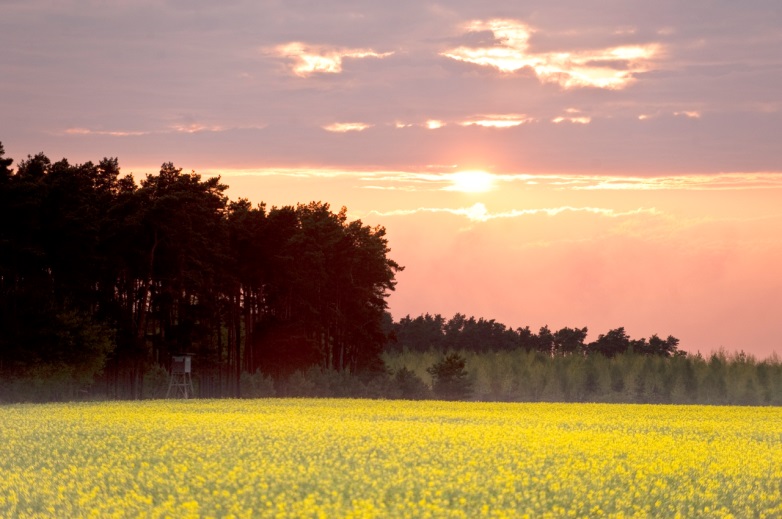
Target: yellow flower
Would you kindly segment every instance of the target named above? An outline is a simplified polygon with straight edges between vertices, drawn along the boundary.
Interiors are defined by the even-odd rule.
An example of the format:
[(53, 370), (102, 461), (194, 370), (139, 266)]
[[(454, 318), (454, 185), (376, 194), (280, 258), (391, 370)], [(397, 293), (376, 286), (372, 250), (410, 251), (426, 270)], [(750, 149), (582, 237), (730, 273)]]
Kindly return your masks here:
[(782, 411), (778, 408), (562, 404), (523, 404), (292, 399), (288, 400), (219, 400), (0, 406), (0, 516), (5, 517), (465, 517), (687, 517), (700, 514), (715, 517), (782, 516), (782, 448), (778, 442)]

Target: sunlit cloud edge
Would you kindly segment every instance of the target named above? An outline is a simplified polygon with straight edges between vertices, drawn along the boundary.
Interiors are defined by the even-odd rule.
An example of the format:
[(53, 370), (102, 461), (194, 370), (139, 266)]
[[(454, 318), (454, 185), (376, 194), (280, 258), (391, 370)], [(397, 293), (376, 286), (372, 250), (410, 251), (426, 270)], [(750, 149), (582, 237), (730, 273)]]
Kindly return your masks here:
[(263, 50), (265, 52), (289, 60), (291, 70), (294, 75), (304, 78), (317, 74), (339, 74), (343, 72), (343, 60), (349, 58), (355, 59), (370, 58), (385, 58), (394, 54), (394, 52), (378, 52), (370, 48), (348, 48), (314, 44), (310, 44), (298, 41), (294, 41)]
[(321, 127), (325, 130), (333, 133), (337, 133), (360, 132), (372, 127), (373, 125), (367, 123), (357, 122), (336, 122), (331, 124), (323, 126)]
[(407, 209), (387, 211), (369, 211), (370, 215), (383, 217), (402, 216), (409, 216), (424, 213), (439, 213), (463, 216), (473, 222), (486, 222), (491, 220), (517, 218), (521, 217), (543, 215), (551, 217), (570, 212), (582, 212), (612, 218), (628, 217), (639, 215), (658, 215), (662, 213), (655, 208), (642, 208), (626, 211), (617, 211), (609, 208), (564, 206), (552, 208), (518, 209), (493, 213), (488, 210), (485, 204), (479, 202), (469, 207), (451, 208), (437, 208), (421, 207), (413, 209)]
[(52, 134), (58, 135), (79, 136), (99, 136), (122, 137), (131, 137), (179, 133), (192, 134), (205, 132), (214, 133), (224, 132), (236, 130), (258, 130), (265, 129), (267, 126), (263, 124), (259, 125), (235, 126), (209, 125), (198, 123), (191, 123), (187, 124), (173, 124), (168, 126), (163, 129), (147, 130), (108, 130), (80, 127), (69, 127), (61, 131), (52, 132)]
[[(652, 70), (648, 63), (663, 54), (663, 47), (660, 43), (652, 42), (644, 44), (624, 45), (601, 49), (536, 53), (530, 51), (529, 39), (536, 29), (519, 20), (494, 18), (487, 20), (473, 20), (463, 26), (465, 33), (491, 32), (495, 40), (491, 46), (461, 46), (445, 50), (439, 55), (453, 60), (496, 69), (501, 73), (513, 73), (526, 68), (533, 71), (538, 80), (545, 83), (555, 83), (564, 89), (592, 87), (614, 90), (624, 89), (635, 81), (638, 74)], [(611, 62), (622, 66), (610, 66)]]
[[(777, 189), (782, 188), (782, 171), (776, 172), (754, 172), (708, 173), (655, 176), (635, 176), (560, 174), (540, 174), (528, 173), (518, 174), (486, 172), (494, 185), (518, 183), (531, 187), (570, 190), (623, 190), (642, 191), (665, 190), (722, 190)], [(457, 165), (442, 166), (443, 171), (421, 172), (412, 167), (408, 170), (386, 170), (309, 167), (215, 168), (201, 170), (201, 174), (231, 176), (256, 176), (261, 177), (280, 176), (300, 178), (344, 178), (357, 180), (359, 187), (378, 190), (436, 190), (453, 191), (453, 177), (460, 171)]]

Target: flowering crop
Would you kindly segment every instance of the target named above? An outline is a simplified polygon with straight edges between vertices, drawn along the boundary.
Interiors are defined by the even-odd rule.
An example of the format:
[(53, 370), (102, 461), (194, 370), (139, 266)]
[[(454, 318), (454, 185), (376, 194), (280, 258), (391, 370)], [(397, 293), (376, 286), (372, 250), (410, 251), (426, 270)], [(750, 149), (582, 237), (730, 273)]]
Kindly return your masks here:
[(782, 408), (581, 404), (529, 404), (283, 399), (279, 400), (207, 400), (0, 406), (0, 517), (12, 517), (600, 517), (782, 517)]

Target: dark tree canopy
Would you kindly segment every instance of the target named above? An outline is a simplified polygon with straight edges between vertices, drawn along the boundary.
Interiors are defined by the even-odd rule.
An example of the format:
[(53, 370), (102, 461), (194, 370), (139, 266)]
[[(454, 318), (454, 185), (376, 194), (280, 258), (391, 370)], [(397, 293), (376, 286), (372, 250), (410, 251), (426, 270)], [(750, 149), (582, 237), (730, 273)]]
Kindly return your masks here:
[(667, 357), (683, 355), (678, 348), (679, 340), (671, 336), (664, 340), (655, 334), (648, 339), (631, 340), (622, 326), (600, 335), (594, 342), (586, 343), (588, 329), (565, 327), (553, 332), (546, 326), (541, 327), (536, 335), (527, 327), (513, 329), (495, 321), (472, 317), (457, 313), (449, 320), (438, 314), (426, 314), (413, 318), (409, 315), (387, 325), (390, 340), (386, 347), (390, 352), (413, 351), (435, 351), (439, 352), (462, 351), (482, 353), (519, 350), (539, 352), (549, 356), (585, 355), (596, 354), (611, 357), (631, 351), (644, 355)]
[(382, 369), (386, 298), (396, 285), (395, 273), (403, 268), (389, 258), (385, 229), (349, 220), (345, 207), (336, 213), (324, 202), (268, 209), (245, 200), (229, 201), (219, 177), (206, 179), (165, 162), (157, 174), (147, 175), (138, 185), (131, 175), (121, 177), (117, 158), (104, 158), (98, 163), (71, 164), (65, 159), (53, 163), (42, 153), (26, 157), (14, 172), (0, 143), (0, 379), (60, 380), (63, 398), (96, 380), (116, 397), (140, 397), (144, 379), (153, 367), (168, 364), (173, 353), (194, 353), (200, 376), (200, 389), (203, 396), (238, 395), (242, 372), (283, 376), (314, 365), (326, 370), (353, 372)]
[(5, 152), (3, 145), (0, 142), (0, 182), (4, 182), (9, 180), (13, 172), (11, 167), (13, 163), (13, 158), (4, 158)]

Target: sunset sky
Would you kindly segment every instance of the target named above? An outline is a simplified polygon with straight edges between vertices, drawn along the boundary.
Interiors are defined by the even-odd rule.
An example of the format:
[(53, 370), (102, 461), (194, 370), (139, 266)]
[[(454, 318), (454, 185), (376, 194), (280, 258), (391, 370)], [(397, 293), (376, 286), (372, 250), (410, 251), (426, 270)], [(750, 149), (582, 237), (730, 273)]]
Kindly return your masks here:
[(164, 161), (206, 176), (221, 174), (231, 196), (278, 206), (320, 200), (348, 208), (349, 217), (387, 227), (392, 258), (406, 267), (388, 304), (395, 318), (427, 312), (451, 316), (457, 312), (495, 320), (511, 326), (589, 327), (589, 340), (622, 325), (632, 338), (675, 335), (687, 351), (744, 350), (762, 358), (782, 351), (782, 4), (779, 0), (529, 1), (167, 0), (0, 0), (0, 140), (16, 162), (42, 150), (54, 161), (66, 156), (72, 163), (117, 156), (124, 173), (155, 173)]

